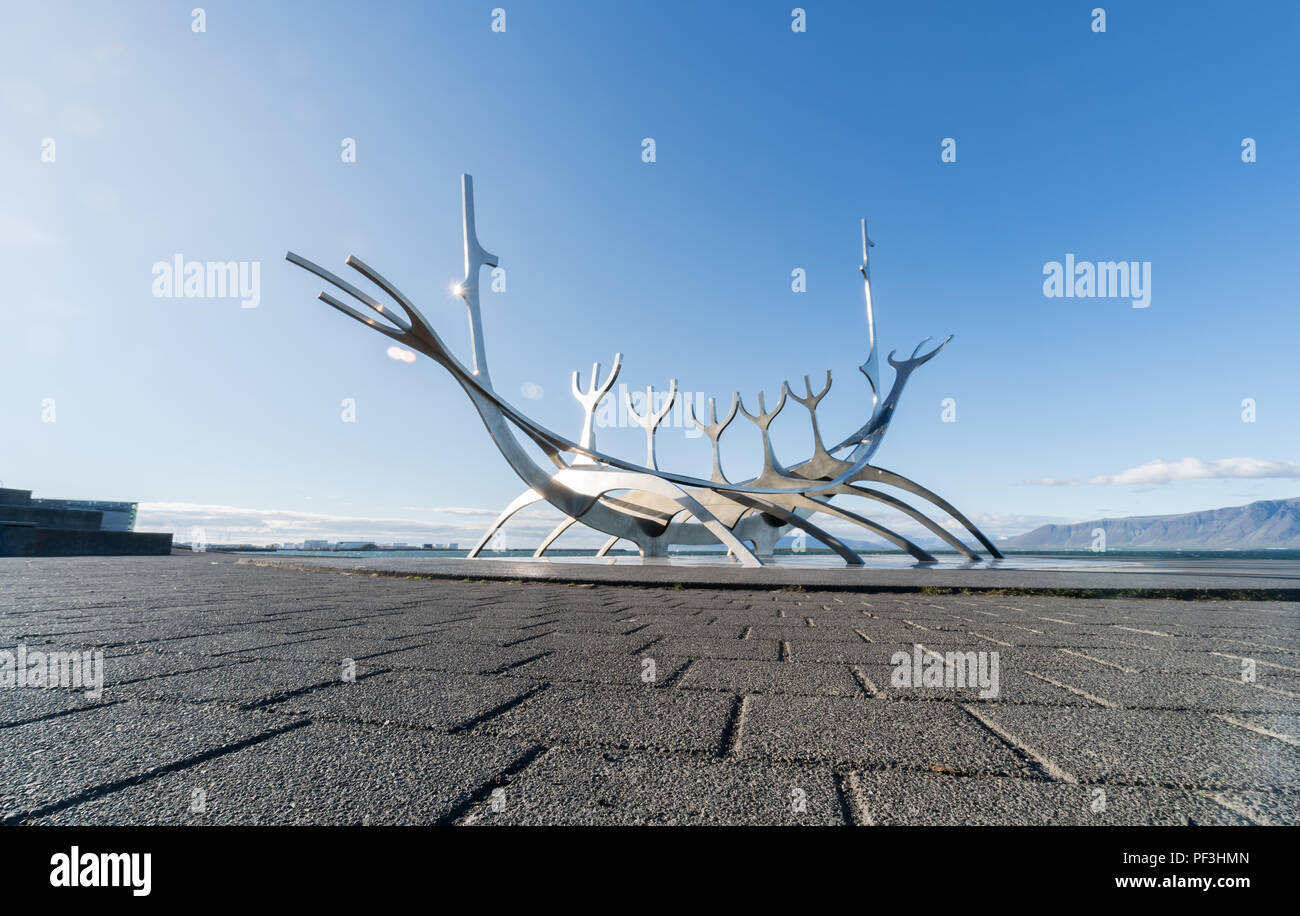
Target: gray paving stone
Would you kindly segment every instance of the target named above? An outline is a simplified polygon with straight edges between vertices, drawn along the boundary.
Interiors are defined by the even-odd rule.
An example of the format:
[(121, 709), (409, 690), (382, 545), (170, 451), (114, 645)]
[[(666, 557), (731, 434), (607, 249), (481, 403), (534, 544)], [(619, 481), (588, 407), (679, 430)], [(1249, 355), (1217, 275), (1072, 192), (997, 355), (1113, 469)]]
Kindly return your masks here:
[(0, 729), (0, 819), (19, 816), (68, 800), (100, 786), (134, 778), (150, 770), (171, 765), (285, 727), (286, 722), (211, 708), (165, 704), (117, 703), (83, 710), (50, 720)]
[[(355, 725), (317, 723), (190, 768), (155, 778), (33, 821), (46, 824), (252, 824), (329, 825), (432, 824), (449, 817), (531, 749), (524, 743), (405, 730), (378, 731)], [(196, 790), (202, 791), (203, 811), (193, 811)]]
[(481, 676), (432, 672), (391, 671), (378, 673), (352, 682), (339, 681), (331, 686), (297, 695), (262, 707), (267, 712), (329, 720), (349, 720), (361, 723), (447, 730), (461, 726), (496, 708), (525, 696), (538, 686), (524, 680), (491, 678)]
[[(337, 681), (341, 676), (341, 667), (313, 662), (291, 662), (248, 659), (230, 659), (228, 664), (214, 668), (202, 668), (136, 681), (127, 681), (116, 685), (110, 690), (113, 698), (127, 697), (146, 698), (188, 703), (214, 703), (233, 706), (256, 704), (290, 693)], [(358, 667), (358, 673), (365, 673), (367, 667), (363, 664)]]
[(935, 767), (962, 773), (1033, 776), (1034, 768), (1006, 744), (955, 704), (777, 695), (749, 698), (738, 744), (740, 756), (780, 760), (822, 760), (840, 764), (859, 764), (881, 767), (906, 767), (923, 770)]
[(734, 693), (790, 693), (841, 696), (863, 696), (864, 692), (853, 677), (847, 665), (830, 665), (801, 662), (761, 661), (745, 661), (707, 658), (695, 660), (680, 681), (678, 687), (728, 691)]
[(531, 644), (525, 644), (536, 658), (509, 670), (509, 676), (563, 683), (603, 684), (613, 687), (635, 687), (647, 683), (642, 676), (647, 671), (646, 660), (653, 660), (656, 684), (661, 683), (686, 663), (688, 659), (670, 656), (660, 651), (657, 644), (637, 654), (618, 652), (599, 652), (576, 649), (534, 650)]
[[(103, 649), (106, 691), (98, 702), (74, 690), (0, 690), (0, 811), (45, 822), (94, 823), (822, 823), (1300, 823), (1300, 605), (1294, 602), (1071, 599), (1040, 595), (950, 594), (683, 588), (411, 579), (251, 566), (216, 556), (0, 561), (0, 645)], [(977, 689), (893, 687), (891, 657), (917, 644), (942, 652), (998, 652), (1001, 690), (996, 698), (980, 699)], [(1256, 684), (1240, 684), (1242, 656), (1256, 660)], [(208, 810), (190, 812), (191, 793), (202, 779)], [(794, 787), (807, 793), (807, 811), (797, 816), (790, 806)], [(342, 681), (344, 658), (357, 660), (359, 680)], [(505, 810), (492, 810), (491, 788), (505, 789)], [(1108, 793), (1105, 812), (1090, 809), (1097, 788)], [(640, 680), (650, 657), (658, 670), (653, 684)]]
[(552, 685), (518, 706), (480, 725), (478, 732), (530, 738), (548, 744), (571, 744), (585, 747), (655, 749), (712, 753), (720, 750), (733, 705), (732, 698), (722, 694), (638, 687), (616, 689), (571, 685)]
[(1207, 713), (1066, 707), (1052, 709), (1007, 705), (987, 712), (988, 717), (1024, 743), (1050, 759), (1068, 773), (1084, 781), (1133, 783), (1198, 788), (1280, 789), (1296, 785), (1300, 772), (1300, 748), (1236, 727)]
[(947, 775), (898, 772), (858, 772), (854, 779), (867, 814), (876, 825), (1115, 825), (1250, 824), (1251, 820), (1214, 802), (1208, 794), (1143, 787), (1068, 785), (1056, 782), (996, 777), (976, 778)]
[(56, 716), (64, 713), (101, 705), (110, 701), (107, 697), (89, 697), (84, 690), (72, 688), (58, 689), (11, 688), (0, 690), (0, 728), (22, 722)]
[(555, 747), (502, 787), (500, 797), (482, 801), (464, 818), (467, 823), (478, 825), (828, 825), (845, 823), (833, 773), (827, 768), (785, 766), (684, 755), (658, 755), (620, 751), (595, 751)]

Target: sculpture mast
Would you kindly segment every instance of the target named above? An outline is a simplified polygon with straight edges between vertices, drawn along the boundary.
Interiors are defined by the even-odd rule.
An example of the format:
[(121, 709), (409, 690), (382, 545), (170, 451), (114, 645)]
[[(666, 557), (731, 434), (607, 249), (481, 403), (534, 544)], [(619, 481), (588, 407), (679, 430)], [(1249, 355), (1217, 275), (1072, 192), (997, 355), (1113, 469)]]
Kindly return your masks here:
[(869, 248), (875, 245), (868, 237), (865, 217), (861, 220), (862, 240), (862, 262), (860, 270), (864, 278), (864, 289), (869, 351), (866, 361), (858, 368), (865, 375), (872, 389), (873, 405), (872, 417), (880, 400), (879, 372), (872, 297), (869, 261)]
[(474, 206), (472, 176), (462, 173), (462, 201), (465, 279), (453, 289), (466, 302), (473, 349), (473, 373), (486, 388), (492, 387), (487, 365), (478, 291), (479, 272), (482, 266), (497, 267), (499, 260), (496, 256), (485, 251), (477, 240)]

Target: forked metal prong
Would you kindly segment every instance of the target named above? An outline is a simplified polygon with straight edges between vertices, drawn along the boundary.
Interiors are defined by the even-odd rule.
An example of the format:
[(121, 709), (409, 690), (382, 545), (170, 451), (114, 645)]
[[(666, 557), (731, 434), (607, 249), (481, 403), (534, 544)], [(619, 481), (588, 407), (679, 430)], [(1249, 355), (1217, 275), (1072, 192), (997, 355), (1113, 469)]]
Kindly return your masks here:
[(404, 331), (390, 327), (362, 313), (331, 295), (323, 291), (318, 294), (318, 298), (328, 304), (358, 321), (371, 327), (397, 340), (404, 340)]

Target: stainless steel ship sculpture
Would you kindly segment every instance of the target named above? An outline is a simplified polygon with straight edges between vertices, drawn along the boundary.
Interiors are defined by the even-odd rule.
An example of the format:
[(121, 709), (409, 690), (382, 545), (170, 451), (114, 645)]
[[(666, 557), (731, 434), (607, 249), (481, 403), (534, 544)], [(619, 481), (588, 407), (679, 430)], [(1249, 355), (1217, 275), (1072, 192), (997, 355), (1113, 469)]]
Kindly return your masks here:
[[(324, 303), (440, 363), (465, 390), (502, 454), (528, 488), (505, 509), (468, 555), (478, 557), (501, 527), (518, 511), (544, 500), (563, 512), (565, 520), (535, 549), (539, 557), (576, 522), (609, 536), (596, 555), (603, 556), (621, 539), (633, 543), (644, 557), (665, 557), (671, 545), (722, 545), (744, 566), (759, 567), (783, 535), (797, 528), (837, 553), (851, 566), (864, 565), (858, 553), (811, 520), (818, 514), (848, 522), (897, 546), (922, 563), (936, 559), (920, 546), (862, 514), (832, 503), (832, 496), (854, 497), (891, 507), (908, 516), (969, 560), (980, 560), (978, 553), (920, 510), (877, 487), (886, 486), (914, 495), (949, 514), (995, 559), (1002, 556), (989, 539), (952, 505), (917, 483), (870, 462), (884, 438), (908, 377), (952, 340), (921, 354), (928, 337), (904, 360), (887, 357), (896, 374), (890, 391), (881, 399), (869, 265), (870, 241), (862, 224), (864, 282), (869, 351), (860, 369), (871, 388), (872, 410), (863, 426), (828, 450), (824, 444), (815, 412), (832, 385), (828, 370), (825, 386), (815, 394), (806, 375), (804, 397), (784, 383), (777, 405), (769, 411), (760, 392), (757, 414), (749, 413), (737, 393), (722, 420), (710, 398), (708, 422), (702, 422), (686, 404), (689, 418), (712, 444), (713, 470), (709, 480), (663, 471), (656, 466), (655, 437), (677, 394), (676, 379), (658, 410), (649, 388), (642, 415), (628, 402), (629, 415), (646, 431), (647, 452), (644, 465), (603, 454), (595, 444), (595, 411), (620, 374), (621, 353), (602, 383), (597, 363), (585, 389), (574, 371), (571, 388), (585, 415), (578, 443), (550, 431), (505, 401), (492, 387), (482, 329), (478, 283), (481, 268), (498, 266), (500, 260), (481, 246), (476, 233), (472, 178), (462, 174), (465, 279), (455, 289), (467, 306), (473, 357), (472, 369), (459, 362), (404, 293), (355, 255), (345, 261), (398, 308), (291, 251), (285, 259), (319, 277), (375, 314), (365, 313), (327, 291), (318, 295)], [(764, 450), (763, 470), (756, 478), (730, 482), (722, 470), (719, 439), (739, 412), (760, 428)], [(783, 467), (774, 453), (768, 428), (790, 399), (808, 410), (813, 434), (813, 455), (798, 464)], [(535, 444), (554, 467), (541, 467), (525, 450), (516, 433)]]

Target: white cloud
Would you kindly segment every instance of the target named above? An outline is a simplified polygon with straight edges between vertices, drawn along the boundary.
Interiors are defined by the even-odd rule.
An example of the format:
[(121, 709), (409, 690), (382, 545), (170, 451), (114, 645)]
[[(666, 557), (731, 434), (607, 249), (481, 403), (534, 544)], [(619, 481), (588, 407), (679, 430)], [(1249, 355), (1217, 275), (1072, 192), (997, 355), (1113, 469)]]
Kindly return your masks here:
[(495, 517), (501, 510), (497, 509), (462, 507), (421, 507), (408, 506), (403, 507), (406, 511), (469, 516)]
[[(500, 510), (496, 508), (406, 506), (403, 510), (426, 516), (418, 519), (356, 516), (288, 510), (267, 510), (218, 505), (167, 502), (143, 503), (138, 508), (137, 530), (173, 532), (178, 542), (190, 540), (194, 528), (201, 528), (209, 543), (240, 543), (260, 545), (309, 539), (342, 540), (370, 540), (383, 544), (396, 541), (414, 544), (455, 541), (465, 548), (477, 541)], [(505, 526), (506, 541), (512, 548), (533, 548), (548, 535), (563, 518), (558, 511), (543, 502), (522, 511)], [(840, 499), (836, 503), (859, 512), (921, 544), (938, 546), (939, 540), (920, 524), (891, 508), (871, 502)], [(1040, 515), (972, 514), (972, 521), (993, 539), (1019, 534), (1047, 523), (1061, 523), (1064, 519)], [(872, 542), (886, 548), (887, 543), (852, 523), (819, 514), (814, 523), (833, 534), (854, 542)], [(564, 534), (556, 548), (595, 549), (605, 542), (608, 536), (578, 524)], [(964, 528), (936, 509), (928, 513), (959, 538), (974, 545)]]
[(1036, 484), (1050, 486), (1109, 485), (1130, 485), (1147, 486), (1164, 484), (1179, 480), (1204, 479), (1241, 479), (1300, 478), (1300, 461), (1276, 461), (1252, 458), (1226, 458), (1208, 462), (1189, 457), (1173, 462), (1156, 459), (1134, 468), (1127, 469), (1115, 474), (1093, 476), (1085, 481), (1064, 480), (1049, 478), (1031, 481)]
[[(369, 517), (270, 509), (252, 509), (234, 506), (169, 502), (143, 502), (138, 507), (136, 530), (173, 532), (179, 541), (189, 540), (193, 528), (202, 528), (209, 543), (234, 543), (263, 544), (310, 539), (345, 540), (371, 540), (381, 543), (401, 542), (416, 543), (458, 541), (467, 546), (477, 540), (488, 526), (479, 516), (495, 517), (499, 510), (450, 507), (420, 510), (430, 515), (471, 516), (463, 521), (452, 519)], [(507, 525), (507, 539), (512, 542), (537, 544), (560, 520), (560, 514), (546, 506), (525, 512)]]
[(21, 218), (6, 214), (0, 214), (0, 246), (32, 246), (59, 243), (59, 239)]
[[(903, 513), (878, 503), (855, 499), (836, 499), (835, 504), (860, 514), (923, 546), (941, 546), (941, 541), (927, 528)], [(993, 541), (1024, 533), (1045, 524), (1066, 523), (1067, 519), (1055, 516), (1004, 513), (973, 513), (967, 516), (975, 526)], [(879, 546), (888, 546), (882, 539), (853, 523), (820, 514), (813, 518), (813, 523), (829, 533), (852, 542), (879, 542)], [(911, 504), (939, 523), (941, 527), (969, 545), (978, 549), (978, 543), (959, 522), (950, 518), (942, 511), (922, 500), (914, 499)]]
[(48, 109), (48, 98), (43, 88), (36, 82), (8, 80), (0, 85), (0, 104), (12, 113), (35, 120), (44, 118)]
[(62, 112), (61, 123), (64, 129), (76, 136), (87, 138), (99, 137), (104, 133), (106, 122), (103, 112), (98, 109), (82, 104), (72, 104), (65, 107)]

